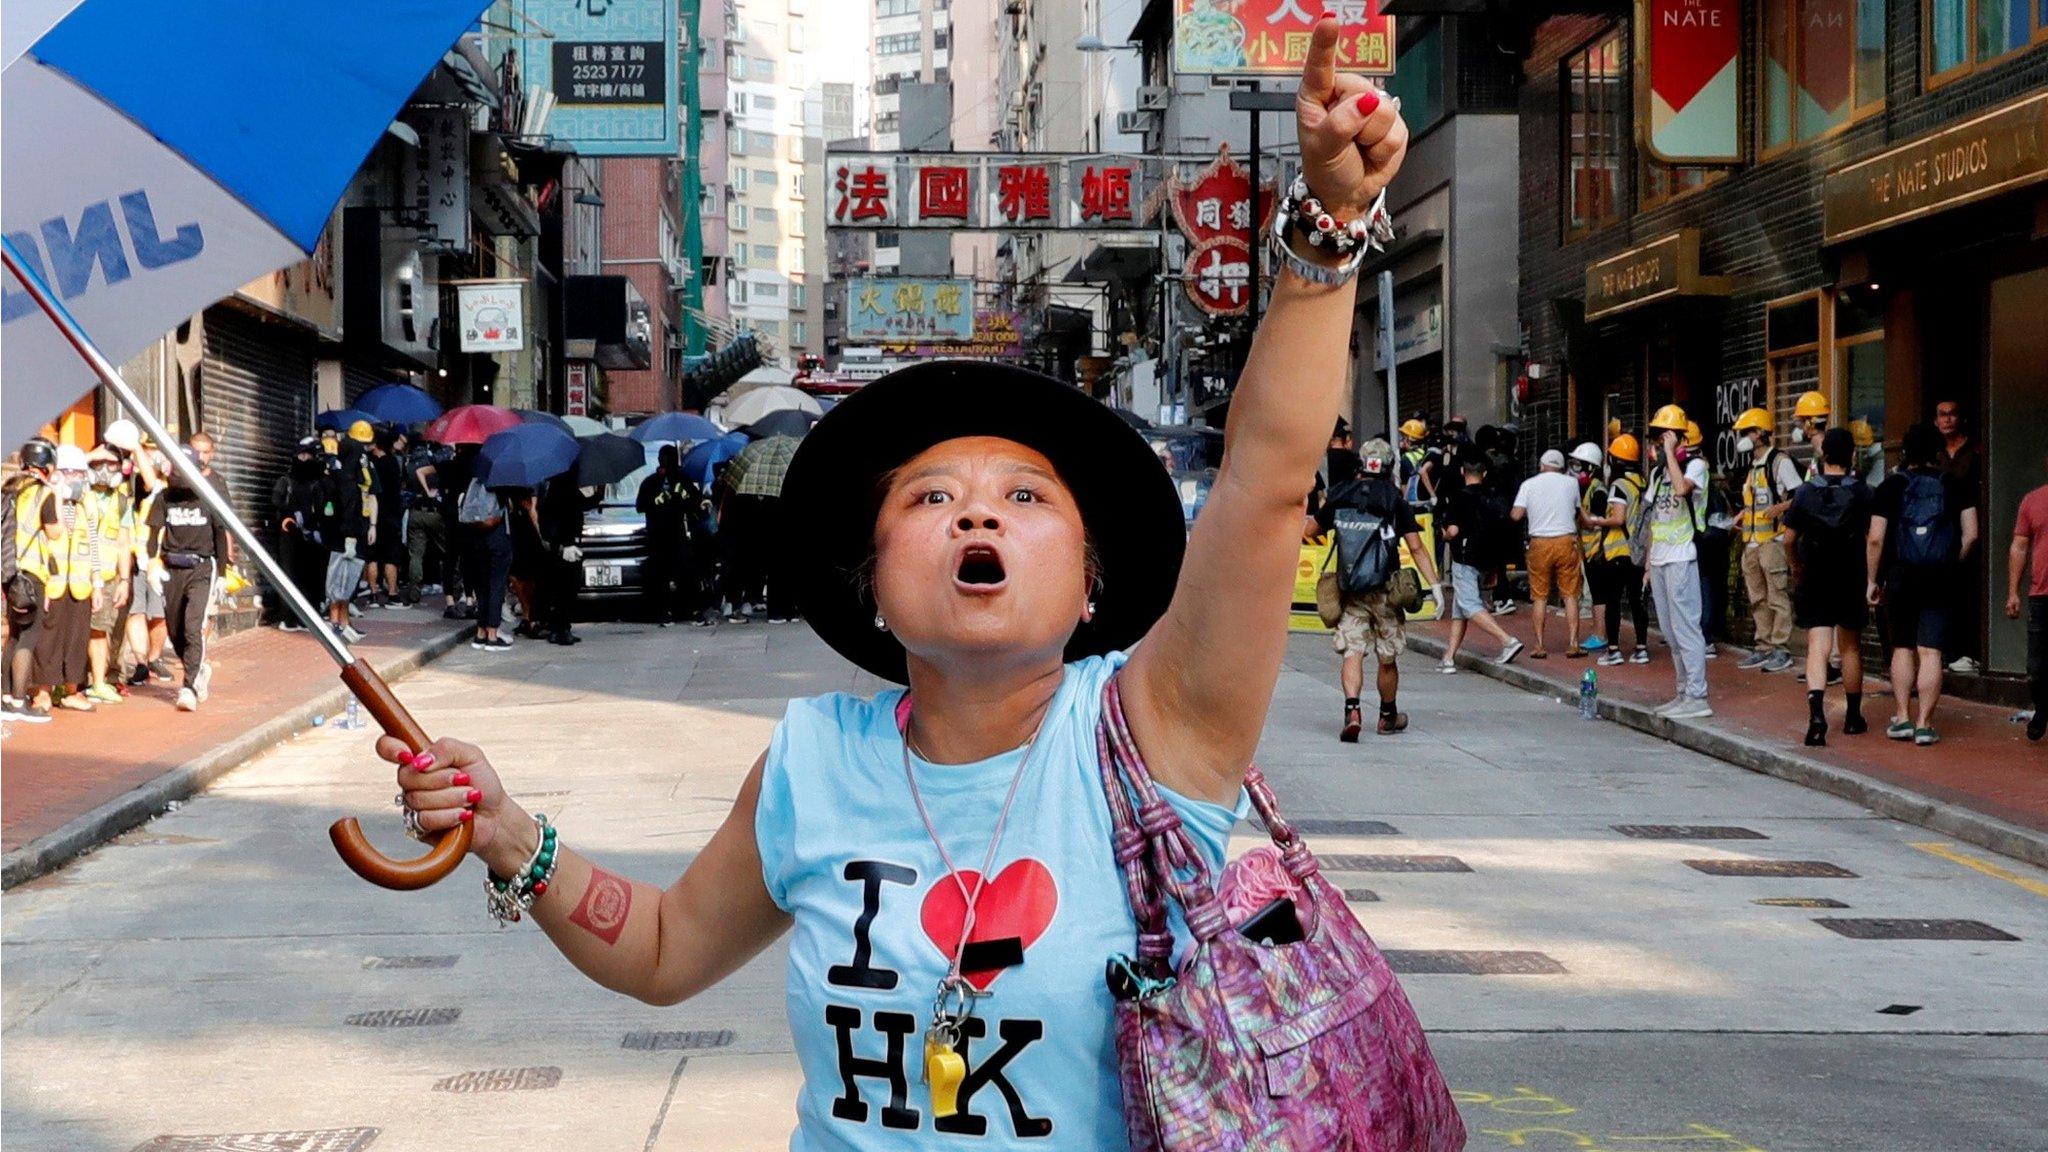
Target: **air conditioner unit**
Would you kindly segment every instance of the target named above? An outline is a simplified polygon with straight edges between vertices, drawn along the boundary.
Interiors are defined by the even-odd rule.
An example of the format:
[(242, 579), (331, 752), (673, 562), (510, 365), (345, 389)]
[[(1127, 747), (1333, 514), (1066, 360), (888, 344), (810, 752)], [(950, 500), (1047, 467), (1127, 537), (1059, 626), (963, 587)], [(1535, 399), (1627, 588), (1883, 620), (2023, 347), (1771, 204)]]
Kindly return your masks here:
[(1162, 111), (1166, 109), (1171, 95), (1170, 87), (1163, 85), (1145, 85), (1138, 88), (1137, 101), (1137, 108), (1147, 111)]
[(1119, 134), (1130, 135), (1142, 135), (1149, 131), (1151, 124), (1151, 116), (1145, 111), (1119, 111), (1116, 117), (1116, 130)]

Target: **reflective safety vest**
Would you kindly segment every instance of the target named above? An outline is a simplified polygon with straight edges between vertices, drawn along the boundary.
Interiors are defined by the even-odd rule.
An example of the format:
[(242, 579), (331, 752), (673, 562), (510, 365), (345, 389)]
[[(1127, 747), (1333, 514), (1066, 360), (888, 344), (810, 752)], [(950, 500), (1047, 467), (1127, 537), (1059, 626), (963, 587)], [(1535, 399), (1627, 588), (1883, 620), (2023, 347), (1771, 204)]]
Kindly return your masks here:
[(1658, 516), (1660, 506), (1665, 499), (1678, 500), (1671, 490), (1670, 481), (1660, 472), (1653, 478), (1645, 497), (1650, 506), (1647, 511), (1650, 521), (1650, 540), (1652, 544), (1677, 546), (1689, 543), (1706, 528), (1706, 494), (1703, 488), (1696, 488), (1686, 499), (1690, 515)]
[(88, 499), (77, 502), (71, 526), (67, 530), (61, 517), (46, 529), (42, 523), (43, 501), (57, 497), (47, 485), (35, 484), (25, 487), (16, 497), (16, 542), (20, 569), (42, 579), (46, 598), (90, 599), (99, 581), (96, 563), (94, 502)]
[(134, 543), (132, 537), (135, 527), (129, 492), (125, 484), (108, 490), (89, 489), (85, 498), (93, 503), (98, 547), (97, 557), (102, 582), (111, 579), (118, 574), (123, 551), (132, 553)]
[[(1587, 484), (1579, 502), (1579, 510), (1588, 517), (1604, 517), (1607, 513), (1607, 497), (1605, 488), (1598, 482)], [(1578, 532), (1579, 541), (1582, 554), (1586, 559), (1597, 559), (1602, 557), (1602, 539), (1606, 530), (1599, 527), (1581, 527)]]
[(1740, 520), (1743, 541), (1747, 544), (1761, 544), (1782, 539), (1783, 531), (1780, 517), (1769, 514), (1764, 510), (1786, 498), (1778, 490), (1775, 473), (1780, 456), (1777, 449), (1767, 452), (1763, 461), (1751, 465), (1743, 487), (1743, 513)]
[[(1601, 552), (1607, 560), (1624, 560), (1633, 559), (1627, 526), (1642, 495), (1641, 481), (1632, 474), (1626, 474), (1614, 480), (1608, 490), (1607, 497), (1610, 504), (1617, 498), (1623, 499), (1625, 506), (1621, 525), (1604, 529), (1601, 540)], [(1603, 507), (1602, 516), (1607, 513)]]

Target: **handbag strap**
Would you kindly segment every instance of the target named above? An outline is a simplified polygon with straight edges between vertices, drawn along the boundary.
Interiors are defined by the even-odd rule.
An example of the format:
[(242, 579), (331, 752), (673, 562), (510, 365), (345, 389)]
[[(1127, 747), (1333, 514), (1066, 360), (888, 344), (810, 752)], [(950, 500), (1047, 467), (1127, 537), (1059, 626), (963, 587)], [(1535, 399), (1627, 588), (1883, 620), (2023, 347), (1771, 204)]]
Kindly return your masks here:
[[(1112, 677), (1104, 688), (1098, 734), (1099, 766), (1113, 822), (1115, 853), (1139, 928), (1139, 959), (1164, 961), (1171, 951), (1171, 936), (1166, 924), (1165, 899), (1169, 897), (1181, 905), (1191, 932), (1199, 939), (1210, 940), (1229, 927), (1209, 869), (1176, 811), (1160, 792), (1129, 731), (1120, 701), (1120, 674)], [(1244, 776), (1244, 787), (1289, 873), (1305, 883), (1319, 871), (1319, 864), (1296, 829), (1280, 813), (1277, 801), (1257, 765), (1249, 765)]]

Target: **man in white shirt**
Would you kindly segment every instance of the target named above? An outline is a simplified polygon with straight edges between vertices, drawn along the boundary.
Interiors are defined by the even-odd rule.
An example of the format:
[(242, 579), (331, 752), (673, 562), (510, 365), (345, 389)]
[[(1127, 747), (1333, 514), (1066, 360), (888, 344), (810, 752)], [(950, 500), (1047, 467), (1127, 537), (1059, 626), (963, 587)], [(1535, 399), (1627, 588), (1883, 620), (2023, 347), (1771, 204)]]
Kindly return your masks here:
[(1553, 587), (1557, 590), (1566, 617), (1569, 645), (1568, 658), (1581, 658), (1586, 654), (1579, 644), (1579, 599), (1582, 591), (1577, 516), (1580, 494), (1577, 482), (1565, 473), (1565, 456), (1553, 448), (1541, 456), (1539, 473), (1524, 481), (1516, 495), (1511, 514), (1514, 520), (1526, 523), (1530, 537), (1526, 565), (1534, 614), (1532, 659), (1546, 659), (1547, 604)]

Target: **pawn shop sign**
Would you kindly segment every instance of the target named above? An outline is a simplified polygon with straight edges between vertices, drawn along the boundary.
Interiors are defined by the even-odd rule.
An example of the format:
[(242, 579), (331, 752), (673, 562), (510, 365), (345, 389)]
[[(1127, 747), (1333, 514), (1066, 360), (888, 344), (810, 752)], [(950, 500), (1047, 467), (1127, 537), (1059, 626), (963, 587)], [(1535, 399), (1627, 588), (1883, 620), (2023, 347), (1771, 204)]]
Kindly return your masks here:
[[(1170, 200), (1175, 221), (1190, 242), (1190, 252), (1182, 272), (1189, 298), (1208, 315), (1240, 315), (1248, 310), (1251, 266), (1250, 231), (1255, 212), (1249, 171), (1236, 162), (1225, 145), (1212, 162), (1184, 181), (1177, 172), (1171, 181)], [(1271, 181), (1260, 187), (1256, 214), (1261, 235), (1268, 229), (1276, 200), (1276, 187)]]

